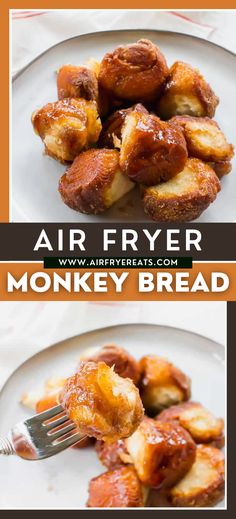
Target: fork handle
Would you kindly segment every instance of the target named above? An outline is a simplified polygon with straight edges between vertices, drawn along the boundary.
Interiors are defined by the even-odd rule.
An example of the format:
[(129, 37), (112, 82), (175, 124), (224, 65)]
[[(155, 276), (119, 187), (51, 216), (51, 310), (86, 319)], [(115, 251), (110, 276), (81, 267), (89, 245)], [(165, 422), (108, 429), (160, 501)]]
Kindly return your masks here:
[(15, 454), (15, 451), (13, 446), (10, 440), (9, 439), (0, 437), (0, 454), (7, 455), (11, 455)]

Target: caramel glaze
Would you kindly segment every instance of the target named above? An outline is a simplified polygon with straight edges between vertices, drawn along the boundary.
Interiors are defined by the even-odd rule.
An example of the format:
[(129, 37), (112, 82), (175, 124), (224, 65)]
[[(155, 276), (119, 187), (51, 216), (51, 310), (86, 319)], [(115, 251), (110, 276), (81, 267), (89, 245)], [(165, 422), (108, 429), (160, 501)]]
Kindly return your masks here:
[(116, 172), (119, 167), (119, 153), (117, 150), (99, 149), (90, 149), (77, 156), (72, 164), (61, 178), (59, 184), (59, 191), (64, 202), (72, 209), (85, 213), (92, 213), (96, 214), (106, 210), (106, 198), (104, 192), (112, 183)]
[(188, 471), (194, 463), (196, 454), (196, 445), (187, 431), (178, 425), (169, 422), (158, 422), (153, 419), (145, 417), (138, 429), (143, 436), (148, 449), (150, 449), (149, 459), (146, 465), (144, 457), (144, 469), (142, 482), (147, 485), (153, 488), (169, 488), (182, 478)]
[(140, 367), (140, 381), (139, 385), (140, 389), (140, 393), (147, 411), (151, 414), (158, 410), (158, 400), (155, 407), (150, 407), (149, 400), (149, 391), (153, 388), (164, 388), (172, 386), (178, 388), (181, 396), (181, 401), (185, 401), (189, 399), (191, 394), (191, 382), (190, 378), (177, 367), (165, 359), (154, 355), (149, 355), (140, 359), (139, 365)]
[[(191, 221), (199, 217), (216, 198), (217, 194), (221, 189), (221, 184), (214, 170), (207, 164), (200, 160), (195, 158), (187, 159), (186, 167), (192, 171), (193, 178), (195, 178), (197, 186), (193, 188), (191, 182), (188, 190), (188, 184), (184, 185), (183, 193), (174, 194), (164, 194), (158, 193), (158, 190), (153, 191), (152, 187), (147, 188), (143, 185), (142, 192), (145, 213), (149, 215), (154, 221), (171, 222), (184, 222)], [(179, 175), (183, 175), (181, 171)]]
[(133, 467), (122, 467), (106, 472), (91, 480), (89, 486), (89, 498), (87, 504), (88, 507), (109, 508), (119, 508), (140, 507), (144, 507), (144, 502), (141, 484)]
[[(130, 133), (130, 135), (123, 138), (121, 150), (120, 163), (122, 169), (129, 176), (131, 180), (147, 185), (155, 185), (162, 181), (166, 181), (173, 177), (183, 169), (187, 158), (187, 150), (185, 138), (181, 129), (162, 121), (154, 115), (148, 115), (138, 112), (133, 112), (126, 119), (127, 122), (130, 116), (133, 118), (133, 128)], [(125, 125), (123, 128), (123, 137), (124, 135)]]
[(228, 163), (234, 157), (234, 146), (227, 141), (217, 122), (208, 117), (177, 116), (176, 116), (169, 120), (169, 123), (182, 127), (187, 145), (189, 156), (198, 158), (204, 161), (215, 163)]
[(98, 143), (100, 147), (109, 148), (114, 148), (118, 147), (114, 141), (114, 136), (121, 142), (121, 132), (126, 116), (133, 111), (136, 111), (148, 114), (147, 109), (140, 103), (139, 103), (131, 107), (124, 109), (117, 110), (113, 113), (104, 121), (102, 130), (99, 139)]
[[(49, 103), (37, 111), (32, 114), (32, 122), (35, 132), (40, 136), (44, 143), (46, 153), (56, 159), (63, 163), (72, 162), (73, 160), (83, 148), (87, 148), (96, 143), (99, 137), (101, 129), (101, 122), (98, 116), (96, 101), (87, 101), (84, 99), (63, 99), (53, 103)], [(45, 140), (48, 136), (50, 143), (53, 138), (53, 147)]]
[(171, 505), (177, 507), (213, 507), (224, 498), (225, 490), (225, 467), (224, 456), (222, 452), (214, 447), (203, 445), (198, 445), (197, 447), (196, 460), (191, 470), (186, 476), (184, 480), (184, 488), (180, 484), (170, 489), (169, 498)]
[(35, 131), (39, 134), (41, 138), (44, 138), (51, 126), (52, 122), (60, 119), (64, 120), (67, 116), (72, 117), (81, 121), (81, 123), (86, 124), (87, 117), (86, 116), (86, 112), (83, 107), (86, 107), (86, 102), (83, 100), (68, 99), (65, 99), (52, 103), (47, 104), (39, 110), (35, 112), (32, 117), (32, 121)]
[(71, 98), (83, 98), (87, 100), (98, 100), (98, 81), (95, 72), (87, 67), (83, 66), (63, 65), (59, 70), (57, 75), (57, 79), (58, 99)]
[[(168, 77), (163, 89), (162, 95), (157, 104), (157, 113), (161, 118), (168, 119), (175, 115), (186, 115), (214, 117), (216, 108), (219, 103), (219, 98), (216, 96), (211, 87), (199, 71), (188, 64), (181, 61), (177, 61), (171, 66)], [(177, 104), (173, 103), (175, 96), (183, 96), (191, 102), (188, 108), (187, 110), (185, 105), (181, 107)], [(193, 100), (197, 101), (197, 105), (192, 102)]]
[(143, 416), (143, 410), (141, 401), (138, 390), (134, 385), (131, 380), (121, 378), (110, 368), (103, 362), (96, 363), (92, 362), (81, 363), (80, 369), (76, 374), (68, 379), (60, 396), (60, 400), (70, 419), (75, 422), (79, 430), (82, 434), (104, 440), (111, 441), (129, 436), (138, 426)]
[(105, 442), (98, 440), (95, 447), (98, 456), (102, 464), (109, 469), (113, 469), (122, 466), (124, 463), (122, 457), (124, 454), (128, 457), (128, 453), (125, 444), (125, 440), (119, 439), (114, 442), (110, 443)]
[(208, 165), (214, 170), (218, 177), (220, 179), (231, 172), (232, 170), (232, 165), (230, 161), (226, 160), (227, 161), (211, 162), (207, 162)]
[(107, 91), (111, 92), (114, 97), (130, 100), (134, 102), (138, 101), (143, 102), (143, 101), (150, 102), (158, 97), (162, 86), (166, 79), (168, 74), (168, 68), (165, 58), (157, 46), (148, 40), (142, 39), (135, 43), (130, 45), (118, 47), (112, 52), (105, 55), (101, 63), (99, 74), (99, 82)]
[[(176, 405), (174, 405), (163, 411), (157, 416), (157, 420), (177, 423), (186, 429), (191, 435), (196, 443), (203, 443), (210, 444), (218, 448), (222, 448), (225, 442), (224, 431), (224, 419), (216, 418), (199, 403), (191, 401)], [(193, 417), (195, 412), (196, 419), (196, 426)], [(192, 412), (188, 420), (188, 411)]]

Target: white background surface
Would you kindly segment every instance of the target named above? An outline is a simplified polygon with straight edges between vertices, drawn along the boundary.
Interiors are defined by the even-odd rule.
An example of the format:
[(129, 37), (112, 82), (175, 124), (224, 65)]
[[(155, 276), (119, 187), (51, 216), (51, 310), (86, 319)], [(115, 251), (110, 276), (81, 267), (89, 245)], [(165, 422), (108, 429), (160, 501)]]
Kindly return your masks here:
[(174, 326), (201, 334), (222, 344), (226, 343), (226, 302), (163, 302), (113, 302), (109, 303), (65, 302), (0, 302), (0, 388), (12, 372), (24, 361), (35, 353), (56, 342), (83, 332), (115, 324), (128, 323), (150, 323)]

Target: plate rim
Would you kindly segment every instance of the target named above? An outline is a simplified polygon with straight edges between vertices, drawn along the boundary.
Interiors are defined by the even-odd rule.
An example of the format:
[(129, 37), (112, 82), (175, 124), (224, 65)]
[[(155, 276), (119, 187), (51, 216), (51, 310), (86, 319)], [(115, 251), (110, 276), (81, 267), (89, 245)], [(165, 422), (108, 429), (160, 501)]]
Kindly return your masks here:
[(94, 328), (78, 334), (70, 336), (62, 340), (53, 343), (49, 345), (37, 352), (30, 356), (24, 361), (14, 370), (6, 380), (0, 390), (0, 402), (3, 397), (3, 394), (7, 388), (8, 385), (17, 372), (21, 370), (30, 360), (34, 359), (43, 353), (48, 351), (52, 348), (56, 346), (61, 346), (64, 342), (78, 338), (83, 338), (83, 336), (99, 332), (109, 331), (115, 328), (123, 328), (133, 326), (149, 327), (150, 326), (160, 328), (165, 328), (185, 333), (194, 335), (199, 338), (204, 339), (217, 346), (221, 352), (224, 365), (224, 370), (226, 366), (226, 346), (202, 334), (176, 326), (154, 323), (140, 322), (128, 323), (120, 323), (112, 325)]
[(79, 34), (70, 38), (66, 38), (52, 45), (45, 50), (39, 54), (21, 69), (13, 75), (12, 80), (12, 84), (29, 68), (36, 62), (40, 59), (45, 55), (55, 48), (65, 43), (78, 39), (82, 39), (87, 37), (91, 37), (95, 35), (103, 35), (109, 33), (109, 34), (116, 33), (125, 33), (142, 31), (147, 32), (154, 32), (158, 34), (175, 35), (184, 37), (190, 39), (197, 40), (212, 47), (218, 48), (236, 58), (236, 52), (232, 51), (221, 45), (217, 43), (210, 41), (205, 38), (198, 36), (186, 33), (179, 31), (163, 30), (146, 28), (133, 28), (131, 29), (119, 29), (98, 31), (88, 32), (83, 34)]

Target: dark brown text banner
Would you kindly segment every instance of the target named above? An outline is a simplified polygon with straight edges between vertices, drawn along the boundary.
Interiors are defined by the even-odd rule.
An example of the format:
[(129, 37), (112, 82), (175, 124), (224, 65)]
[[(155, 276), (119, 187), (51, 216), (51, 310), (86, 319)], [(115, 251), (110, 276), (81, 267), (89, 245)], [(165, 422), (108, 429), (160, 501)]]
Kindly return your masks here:
[(0, 224), (0, 261), (28, 261), (41, 260), (45, 257), (104, 257), (157, 257), (182, 257), (187, 256), (200, 261), (213, 261), (236, 260), (236, 252), (233, 246), (235, 239), (235, 224), (203, 224), (159, 225), (155, 223), (144, 223), (133, 224), (95, 224), (66, 224), (24, 223)]

